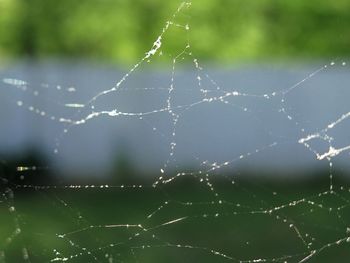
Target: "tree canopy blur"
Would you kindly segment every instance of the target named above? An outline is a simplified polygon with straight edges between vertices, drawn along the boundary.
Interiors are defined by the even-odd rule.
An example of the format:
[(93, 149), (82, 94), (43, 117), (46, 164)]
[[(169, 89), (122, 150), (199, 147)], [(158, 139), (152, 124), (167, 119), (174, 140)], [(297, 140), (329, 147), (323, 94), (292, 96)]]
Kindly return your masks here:
[[(35, 58), (50, 57), (89, 58), (100, 59), (125, 64), (133, 63), (149, 49), (167, 20), (180, 4), (180, 0), (136, 0), (132, 1), (122, 0), (82, 1), (60, 0), (0, 0), (0, 58), (11, 58), (28, 57)], [(333, 1), (299, 0), (261, 0), (257, 1), (235, 0), (193, 0), (191, 9), (183, 14), (184, 19), (188, 21), (191, 27), (189, 35), (191, 45), (196, 56), (212, 61), (229, 62), (240, 60), (303, 59), (346, 57), (350, 55), (350, 35), (346, 31), (350, 25), (350, 1), (342, 0)]]

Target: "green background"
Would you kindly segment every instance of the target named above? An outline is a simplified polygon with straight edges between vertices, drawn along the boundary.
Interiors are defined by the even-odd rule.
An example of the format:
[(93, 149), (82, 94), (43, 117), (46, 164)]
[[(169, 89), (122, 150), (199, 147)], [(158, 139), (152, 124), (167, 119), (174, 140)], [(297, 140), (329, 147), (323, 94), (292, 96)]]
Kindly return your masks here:
[[(300, 0), (261, 0), (257, 1), (235, 0), (194, 0), (190, 9), (181, 13), (180, 24), (190, 24), (189, 40), (196, 56), (214, 62), (227, 62), (279, 60), (344, 58), (350, 55), (350, 34), (346, 34), (350, 24), (350, 2), (343, 0), (332, 1)], [(7, 59), (28, 57), (35, 58), (91, 58), (121, 64), (132, 64), (143, 56), (160, 33), (166, 21), (170, 18), (182, 1), (140, 0), (129, 1), (125, 0), (79, 1), (63, 0), (59, 1), (49, 0), (0, 0), (0, 58)], [(174, 41), (185, 32), (180, 30), (174, 37)], [(170, 43), (170, 49), (176, 47)]]

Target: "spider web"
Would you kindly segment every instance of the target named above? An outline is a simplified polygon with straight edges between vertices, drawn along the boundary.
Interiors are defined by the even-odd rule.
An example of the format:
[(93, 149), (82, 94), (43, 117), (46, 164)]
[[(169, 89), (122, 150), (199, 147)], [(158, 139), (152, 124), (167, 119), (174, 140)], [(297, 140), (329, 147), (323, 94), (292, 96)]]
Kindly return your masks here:
[[(183, 3), (165, 24), (150, 51), (111, 87), (92, 95), (78, 87), (45, 83), (39, 86), (18, 78), (4, 77), (3, 82), (6, 99), (35, 118), (43, 119), (59, 130), (52, 151), (57, 157), (63, 152), (72, 150), (66, 142), (95, 125), (111, 122), (121, 126), (128, 122), (137, 131), (139, 125), (148, 129), (149, 137), (161, 142), (164, 150), (155, 176), (148, 181), (143, 178), (132, 184), (84, 183), (25, 184), (26, 174), (61, 167), (29, 166), (17, 166), (16, 176), (24, 182), (7, 179), (6, 174), (1, 176), (1, 233), (0, 262), (250, 262), (340, 262), (349, 255), (350, 230), (349, 219), (350, 189), (341, 177), (336, 181), (335, 162), (339, 161), (339, 167), (347, 163), (350, 144), (345, 133), (350, 115), (345, 96), (336, 100), (344, 106), (337, 110), (329, 109), (333, 105), (316, 104), (321, 94), (344, 92), (343, 84), (328, 83), (322, 77), (348, 69), (344, 61), (332, 61), (314, 70), (290, 84), (271, 83), (258, 91), (251, 87), (259, 84), (253, 82), (243, 86), (220, 84), (220, 74), (210, 75), (193, 52), (190, 44), (189, 3)], [(276, 186), (266, 184), (264, 175), (246, 179), (242, 171), (244, 167), (257, 165), (258, 169), (266, 163), (278, 166), (274, 159), (283, 153), (288, 160), (293, 158), (284, 151), (285, 147), (296, 147), (307, 153), (308, 158), (323, 168), (327, 166), (327, 181), (310, 189), (299, 185)], [(156, 79), (155, 83), (143, 82), (142, 73), (152, 74), (150, 63), (158, 60), (169, 69), (170, 74), (164, 73), (166, 81)], [(36, 100), (45, 100), (50, 107), (40, 108), (20, 94), (28, 94)], [(305, 116), (296, 101), (301, 105), (312, 105), (312, 112)], [(184, 169), (187, 159), (197, 165)], [(211, 152), (200, 151), (202, 145), (209, 145)], [(207, 132), (206, 127), (216, 127), (217, 133)], [(250, 136), (243, 146), (238, 147), (240, 141)], [(152, 144), (141, 153), (147, 156)], [(134, 85), (134, 81), (142, 79), (143, 85)], [(180, 65), (185, 65), (185, 71), (190, 73), (186, 77)], [(127, 102), (133, 99), (143, 100), (132, 104)], [(178, 49), (174, 55), (171, 51), (174, 45)], [(319, 82), (327, 86), (327, 90), (322, 89)], [(235, 122), (234, 130), (228, 124)], [(266, 113), (274, 116), (273, 121)], [(146, 134), (136, 134), (142, 138)], [(264, 140), (257, 134), (263, 134)]]

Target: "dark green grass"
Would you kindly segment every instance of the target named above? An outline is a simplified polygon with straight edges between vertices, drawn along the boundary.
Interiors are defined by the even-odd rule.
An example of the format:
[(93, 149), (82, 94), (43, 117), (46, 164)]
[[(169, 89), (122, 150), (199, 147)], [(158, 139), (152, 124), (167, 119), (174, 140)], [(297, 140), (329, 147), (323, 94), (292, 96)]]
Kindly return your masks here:
[[(109, 188), (105, 189), (79, 189), (57, 190), (14, 189), (14, 204), (16, 212), (9, 212), (7, 202), (1, 202), (0, 233), (1, 243), (0, 250), (5, 252), (5, 262), (23, 262), (23, 246), (28, 250), (30, 262), (48, 262), (55, 257), (54, 250), (59, 251), (62, 256), (78, 255), (69, 262), (109, 262), (107, 256), (112, 256), (114, 262), (230, 262), (223, 254), (234, 258), (233, 263), (242, 260), (272, 259), (267, 262), (299, 262), (313, 250), (319, 252), (307, 262), (346, 262), (345, 258), (350, 258), (350, 243), (337, 241), (350, 235), (346, 228), (350, 226), (350, 195), (347, 189), (335, 186), (335, 194), (326, 193), (320, 196), (318, 194), (328, 191), (328, 184), (323, 181), (313, 181), (298, 183), (274, 183), (255, 180), (237, 180), (241, 183), (232, 184), (228, 181), (214, 181), (214, 193), (205, 184), (189, 178), (176, 180), (174, 183), (157, 188), (148, 187), (132, 189)], [(17, 235), (9, 244), (2, 242), (14, 232), (16, 219), (21, 229), (21, 234)], [(146, 217), (161, 206), (165, 206), (150, 218)], [(142, 227), (123, 227), (113, 225), (142, 225)], [(303, 199), (306, 200), (294, 206), (289, 203)], [(184, 217), (186, 218), (173, 223), (161, 224)], [(65, 238), (59, 238), (59, 234), (66, 234)], [(345, 181), (341, 186), (347, 186)], [(311, 243), (308, 249), (306, 243)], [(215, 252), (222, 253), (216, 256)]]

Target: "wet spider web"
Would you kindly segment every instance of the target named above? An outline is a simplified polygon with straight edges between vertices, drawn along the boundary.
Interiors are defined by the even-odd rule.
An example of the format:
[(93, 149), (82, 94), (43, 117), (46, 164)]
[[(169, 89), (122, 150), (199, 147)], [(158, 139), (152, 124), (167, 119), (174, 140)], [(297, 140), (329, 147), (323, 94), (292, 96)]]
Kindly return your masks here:
[[(332, 61), (319, 67), (287, 86), (271, 86), (257, 90), (248, 86), (224, 85), (207, 71), (192, 51), (189, 3), (183, 3), (165, 24), (150, 50), (114, 85), (91, 96), (82, 93), (81, 89), (67, 85), (42, 84), (38, 86), (28, 81), (10, 77), (3, 78), (3, 85), (14, 90), (18, 97), (5, 92), (16, 107), (52, 124), (59, 132), (56, 138), (52, 138), (54, 155), (60, 155), (70, 134), (79, 134), (97, 122), (114, 122), (120, 125), (126, 122), (141, 123), (166, 149), (156, 176), (150, 180), (129, 184), (91, 183), (30, 184), (14, 182), (3, 176), (1, 186), (2, 227), (0, 253), (0, 262), (250, 262), (340, 262), (349, 255), (350, 229), (349, 219), (350, 189), (346, 183), (336, 181), (335, 162), (342, 156), (347, 161), (350, 142), (346, 142), (346, 131), (350, 114), (344, 101), (338, 100), (345, 105), (336, 112), (328, 108), (333, 105), (317, 105), (311, 115), (304, 116), (295, 101), (301, 104), (312, 104), (305, 98), (308, 93), (316, 103), (323, 90), (315, 82), (325, 75), (347, 70), (346, 62), (339, 60)], [(306, 190), (292, 185), (282, 189), (276, 186), (264, 187), (264, 177), (247, 179), (234, 169), (242, 163), (250, 165), (262, 158), (262, 162), (281, 154), (280, 149), (291, 145), (302, 148), (315, 163), (327, 168), (327, 182), (312, 190)], [(139, 72), (144, 72), (157, 60), (167, 66), (170, 73), (164, 82), (132, 85), (134, 79), (140, 78)], [(23, 180), (28, 173), (52, 168), (26, 165), (17, 167), (17, 176)], [(229, 144), (231, 149), (243, 138), (241, 134), (250, 134), (253, 138), (235, 151), (226, 150), (227, 155), (216, 154)], [(42, 108), (17, 94), (28, 94), (35, 99), (47, 101), (52, 107)], [(125, 96), (139, 92), (146, 103), (125, 103)], [(197, 150), (203, 143), (212, 147), (212, 154), (204, 154)], [(194, 168), (184, 168), (180, 163), (189, 158), (198, 165)], [(344, 88), (340, 82), (339, 86), (327, 86), (327, 91), (342, 92)], [(216, 134), (206, 133), (206, 126), (218, 128)], [(262, 141), (253, 140), (257, 132), (267, 137)], [(178, 48), (176, 53), (168, 52), (167, 45), (174, 45)], [(181, 64), (191, 73), (183, 79)], [(275, 116), (273, 123), (266, 115), (266, 111)], [(257, 130), (251, 130), (251, 123), (257, 123)], [(320, 114), (327, 115), (323, 120), (315, 117)], [(186, 146), (193, 150), (184, 155)], [(233, 131), (227, 124), (235, 123)], [(296, 132), (283, 134), (290, 129)], [(250, 120), (247, 124), (240, 120)]]

